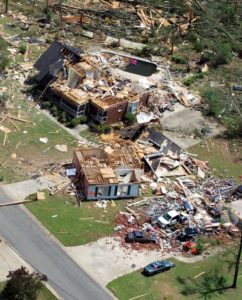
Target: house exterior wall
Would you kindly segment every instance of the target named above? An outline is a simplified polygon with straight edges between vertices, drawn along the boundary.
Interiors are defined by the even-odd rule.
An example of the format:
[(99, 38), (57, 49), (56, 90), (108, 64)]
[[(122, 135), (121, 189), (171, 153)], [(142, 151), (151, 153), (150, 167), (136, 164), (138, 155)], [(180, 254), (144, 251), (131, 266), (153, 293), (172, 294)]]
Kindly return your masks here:
[[(109, 107), (106, 111), (107, 111), (106, 121), (100, 121), (97, 116), (98, 113), (98, 108), (94, 105), (91, 103), (90, 102), (89, 109), (89, 113), (92, 118), (96, 121), (100, 123), (104, 123), (111, 124), (116, 123), (123, 120), (125, 114), (127, 110), (128, 102), (129, 101), (123, 101), (125, 102), (118, 103)], [(102, 109), (100, 108), (99, 108), (100, 111)]]
[(148, 105), (149, 97), (149, 93), (145, 93), (147, 94), (143, 94), (140, 98), (140, 102), (139, 105), (142, 106), (146, 107)]
[[(116, 199), (131, 198), (138, 197), (139, 195), (139, 184), (137, 183), (130, 183), (132, 184), (127, 184), (121, 185), (123, 184), (103, 185), (89, 185), (87, 188), (87, 192), (85, 193), (86, 199), (87, 200), (107, 199)], [(128, 195), (118, 195), (118, 189), (121, 187), (122, 187), (126, 186), (129, 191)], [(108, 195), (98, 195), (98, 188), (104, 188), (102, 187), (106, 187), (108, 192)]]
[[(56, 94), (52, 91), (49, 92), (47, 97), (70, 115), (73, 117), (78, 117), (82, 115), (86, 115), (89, 116), (96, 121), (102, 124), (104, 123), (111, 124), (119, 122), (123, 120), (128, 108), (128, 100), (115, 104), (111, 106), (106, 110), (102, 111), (107, 111), (107, 114), (105, 120), (100, 120), (98, 117), (98, 111), (103, 109), (99, 108), (90, 102), (86, 103), (86, 107), (84, 111), (80, 109), (76, 106), (72, 104), (68, 105), (68, 100), (66, 99), (62, 99), (62, 97)], [(140, 97), (139, 103), (139, 107), (143, 107), (147, 106), (149, 97), (149, 96), (148, 92)]]
[(87, 104), (77, 105), (75, 105), (70, 103), (69, 104), (67, 100), (61, 98), (60, 105), (61, 108), (69, 114), (74, 117), (78, 117), (86, 114)]
[(77, 156), (75, 152), (74, 151), (73, 158), (73, 165), (75, 166), (76, 170), (76, 175), (79, 180), (81, 187), (82, 191), (86, 196), (88, 192), (88, 183), (85, 175), (80, 164)]
[[(75, 105), (70, 103), (68, 106), (68, 100), (62, 98), (62, 97), (50, 90), (47, 94), (46, 92), (46, 97), (52, 102), (56, 104), (58, 106), (64, 111), (68, 114), (73, 117), (78, 117), (84, 115), (86, 115), (88, 110), (88, 103), (80, 105)], [(85, 105), (85, 109), (80, 109), (80, 106), (84, 105)]]
[(107, 110), (107, 119), (106, 123), (111, 124), (119, 122), (123, 120), (124, 116), (127, 111), (128, 102), (126, 101), (112, 106)]

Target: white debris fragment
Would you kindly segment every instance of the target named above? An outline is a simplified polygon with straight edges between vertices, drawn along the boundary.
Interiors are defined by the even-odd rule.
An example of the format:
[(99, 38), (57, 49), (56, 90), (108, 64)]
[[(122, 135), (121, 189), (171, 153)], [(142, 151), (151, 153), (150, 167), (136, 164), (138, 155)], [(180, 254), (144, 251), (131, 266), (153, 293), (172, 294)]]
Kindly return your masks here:
[(48, 138), (44, 137), (43, 138), (39, 138), (39, 141), (45, 144), (49, 143), (48, 142)]

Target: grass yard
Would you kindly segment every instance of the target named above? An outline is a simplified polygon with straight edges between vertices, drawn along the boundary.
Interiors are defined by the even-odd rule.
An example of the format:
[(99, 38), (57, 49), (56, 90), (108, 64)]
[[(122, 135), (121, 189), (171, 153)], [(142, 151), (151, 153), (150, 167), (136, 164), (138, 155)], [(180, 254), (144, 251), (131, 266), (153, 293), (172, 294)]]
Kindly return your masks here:
[(115, 201), (115, 205), (109, 202), (106, 210), (96, 207), (96, 202), (84, 202), (79, 209), (68, 197), (61, 197), (57, 195), (52, 196), (48, 196), (46, 191), (46, 200), (30, 203), (25, 206), (38, 218), (38, 219), (60, 242), (66, 246), (73, 246), (85, 244), (106, 236), (111, 235), (114, 231), (114, 219), (115, 213), (124, 207), (124, 201)]
[(198, 158), (204, 160), (208, 161), (211, 169), (214, 169), (213, 172), (217, 176), (226, 178), (227, 177), (233, 176), (236, 181), (239, 182), (239, 178), (242, 174), (242, 140), (239, 139), (235, 140), (227, 140), (219, 138), (212, 138), (188, 149), (190, 153), (198, 154)]
[[(229, 265), (224, 261), (229, 260), (230, 262), (233, 258), (232, 253), (225, 253), (225, 255), (219, 254), (208, 258), (200, 262), (191, 264), (185, 263), (172, 259), (172, 260), (176, 265), (176, 267), (166, 272), (150, 277), (143, 276), (139, 271), (128, 274), (112, 281), (107, 286), (114, 294), (118, 299), (123, 300), (139, 299), (144, 300), (181, 300), (185, 299), (190, 300), (201, 299), (205, 299), (201, 292), (207, 289), (205, 286), (208, 282), (211, 283), (210, 290), (221, 287), (220, 283), (216, 286), (215, 282), (221, 280), (222, 275), (225, 281), (225, 286), (231, 285), (233, 271), (229, 271)], [(242, 293), (242, 267), (239, 273), (238, 284), (238, 288), (223, 290), (222, 294), (218, 294), (209, 293), (207, 299), (232, 300), (240, 300)], [(195, 279), (192, 278), (203, 272), (206, 272), (204, 274)], [(200, 292), (195, 293), (189, 290), (194, 289), (194, 288)]]
[[(42, 284), (42, 286), (40, 290), (39, 291), (37, 298), (37, 300), (57, 300), (57, 299), (50, 291), (46, 286)], [(5, 284), (5, 282), (0, 282), (0, 294), (3, 289)], [(1, 300), (1, 296), (0, 295), (0, 300)]]
[(40, 290), (38, 295), (37, 300), (56, 300), (57, 298), (52, 294), (48, 288), (45, 288), (47, 287), (43, 285), (43, 286)]
[(94, 143), (98, 143), (97, 144), (99, 143), (99, 138), (98, 134), (92, 132), (88, 129), (83, 129), (85, 130), (81, 130), (79, 133), (79, 135), (88, 140)]
[[(5, 182), (12, 182), (24, 180), (29, 178), (34, 174), (41, 170), (46, 166), (51, 163), (63, 162), (72, 158), (72, 151), (76, 144), (75, 139), (64, 130), (50, 120), (34, 107), (33, 104), (23, 100), (19, 100), (18, 106), (15, 111), (10, 114), (17, 116), (17, 112), (19, 112), (22, 118), (33, 123), (25, 123), (13, 120), (18, 129), (8, 120), (0, 124), (12, 130), (8, 135), (5, 147), (3, 146), (4, 134), (1, 130), (0, 133), (0, 150), (1, 154), (0, 159), (0, 178)], [(60, 152), (53, 147), (57, 144), (68, 144), (68, 152)], [(38, 140), (42, 137), (48, 137), (48, 142), (45, 144)]]

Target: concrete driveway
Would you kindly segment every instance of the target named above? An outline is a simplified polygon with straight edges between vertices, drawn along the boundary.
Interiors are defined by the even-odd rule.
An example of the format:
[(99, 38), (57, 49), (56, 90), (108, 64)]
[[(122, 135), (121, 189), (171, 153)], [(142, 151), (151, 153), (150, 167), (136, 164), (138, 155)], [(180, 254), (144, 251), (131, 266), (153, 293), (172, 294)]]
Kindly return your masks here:
[(242, 198), (241, 200), (237, 200), (230, 203), (230, 206), (238, 217), (242, 220)]
[(223, 131), (223, 127), (217, 123), (214, 119), (204, 117), (200, 111), (195, 110), (191, 108), (186, 108), (180, 104), (178, 102), (175, 106), (175, 110), (172, 112), (167, 111), (163, 113), (163, 117), (159, 120), (164, 129), (164, 134), (173, 141), (183, 148), (187, 148), (200, 142), (202, 140), (196, 137), (195, 131), (199, 131), (203, 128), (208, 128), (212, 131), (205, 137), (210, 137), (218, 135), (219, 133)]
[(153, 261), (160, 259), (164, 259), (171, 256), (172, 254), (162, 255), (161, 251), (150, 251), (152, 250), (144, 251), (138, 251), (130, 249), (127, 249), (121, 246), (119, 238), (107, 237), (86, 245), (74, 247), (67, 247), (66, 249), (79, 264), (97, 281), (100, 285), (105, 286), (114, 279), (123, 275), (142, 268)]

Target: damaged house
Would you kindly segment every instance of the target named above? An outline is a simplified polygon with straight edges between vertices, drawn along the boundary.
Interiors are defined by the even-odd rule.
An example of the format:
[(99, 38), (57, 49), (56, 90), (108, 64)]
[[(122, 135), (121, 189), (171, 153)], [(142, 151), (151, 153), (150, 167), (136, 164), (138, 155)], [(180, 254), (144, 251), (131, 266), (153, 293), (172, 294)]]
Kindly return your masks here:
[(117, 145), (111, 148), (110, 145), (104, 149), (94, 148), (82, 148), (74, 151), (73, 160), (73, 164), (76, 169), (76, 177), (82, 192), (86, 200), (109, 199), (130, 198), (139, 196), (140, 180), (143, 173), (142, 164), (136, 153), (135, 149), (132, 145), (128, 145), (121, 147)]
[(118, 76), (112, 74), (110, 63), (104, 57), (108, 55), (102, 52), (91, 55), (85, 54), (80, 50), (58, 42), (54, 41), (50, 46), (40, 57), (34, 66), (39, 72), (37, 76), (37, 80), (40, 86), (45, 89), (46, 96), (57, 105), (67, 112), (70, 117), (77, 117), (87, 115), (91, 119), (101, 124), (106, 123), (110, 124), (122, 121), (127, 112), (137, 113), (140, 108), (147, 106), (149, 97), (147, 90), (127, 79), (123, 79)]

